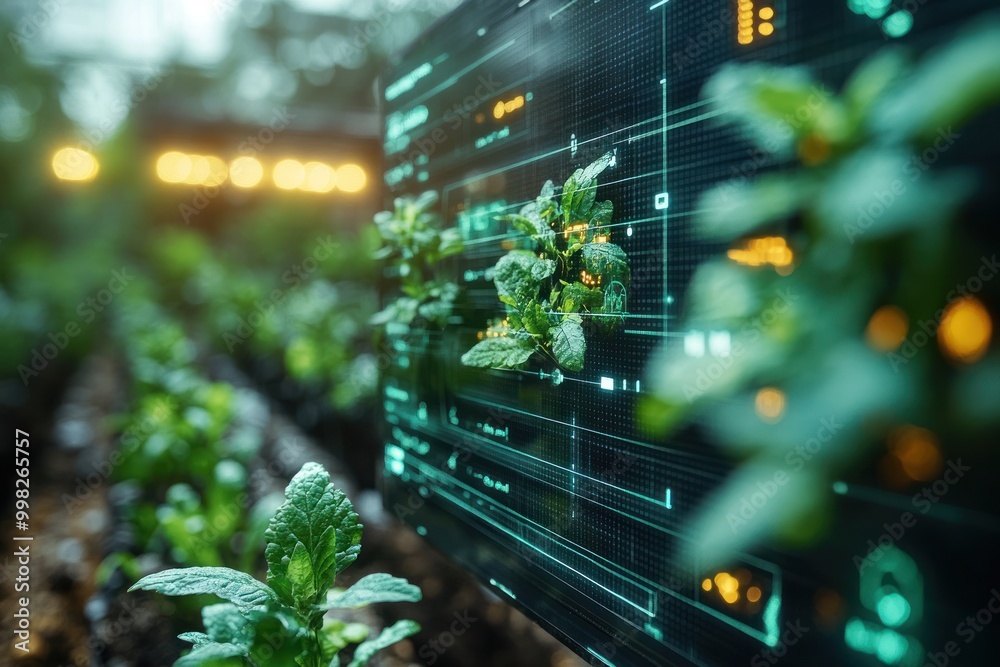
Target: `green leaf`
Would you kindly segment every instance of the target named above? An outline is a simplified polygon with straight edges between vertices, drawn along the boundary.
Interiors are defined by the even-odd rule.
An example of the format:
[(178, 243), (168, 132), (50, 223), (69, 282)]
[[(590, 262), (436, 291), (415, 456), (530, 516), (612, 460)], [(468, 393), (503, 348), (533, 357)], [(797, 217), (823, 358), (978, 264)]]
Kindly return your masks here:
[(464, 365), (479, 368), (517, 368), (524, 364), (534, 352), (534, 345), (529, 342), (524, 342), (512, 337), (488, 338), (480, 342), (462, 356), (461, 361)]
[(197, 646), (203, 644), (212, 643), (212, 639), (208, 634), (197, 632), (188, 632), (178, 635), (178, 638), (184, 641), (189, 642)]
[(894, 94), (885, 97), (872, 113), (871, 131), (874, 136), (896, 138), (920, 139), (933, 137), (939, 133), (946, 137), (954, 126), (959, 126), (1000, 99), (1000, 49), (996, 48), (1000, 40), (1000, 17), (992, 14), (962, 30), (956, 37), (927, 56), (910, 78), (904, 81)]
[(572, 371), (581, 371), (584, 366), (584, 360), (586, 348), (586, 341), (582, 327), (579, 322), (568, 318), (551, 330), (552, 344), (552, 349), (556, 359), (561, 366)]
[(437, 325), (442, 326), (447, 323), (448, 318), (451, 314), (452, 310), (452, 303), (441, 300), (433, 300), (421, 305), (418, 310), (419, 314), (428, 321)]
[(528, 333), (540, 336), (544, 336), (549, 330), (551, 324), (548, 313), (544, 307), (533, 300), (524, 309), (521, 314), (522, 318), (522, 325)]
[(716, 240), (728, 240), (741, 236), (766, 225), (787, 220), (805, 206), (815, 189), (815, 182), (806, 177), (782, 176), (762, 176), (752, 182), (729, 182), (713, 188), (702, 195), (698, 205), (699, 214), (696, 220), (697, 230), (704, 237)]
[(859, 240), (872, 241), (917, 228), (946, 223), (974, 189), (975, 181), (965, 172), (920, 172), (913, 162), (913, 155), (902, 149), (869, 148), (858, 152), (842, 161), (836, 170), (826, 178), (815, 208), (819, 220), (830, 234), (853, 243)]
[(867, 114), (875, 102), (893, 85), (903, 79), (909, 65), (905, 52), (897, 48), (888, 48), (878, 52), (860, 65), (850, 77), (843, 89), (843, 98), (858, 115)]
[(591, 208), (589, 213), (590, 217), (589, 222), (591, 229), (606, 226), (610, 224), (613, 216), (614, 206), (612, 201), (608, 200), (596, 204)]
[[(336, 576), (358, 558), (362, 528), (352, 505), (343, 492), (334, 488), (325, 469), (319, 463), (307, 463), (292, 479), (285, 491), (286, 500), (278, 509), (265, 534), (267, 544), (265, 555), (268, 565), (268, 580), (289, 581), (294, 587), (302, 586), (303, 567), (300, 554), (295, 553), (297, 548), (306, 550), (313, 581), (309, 598), (287, 599), (287, 591), (283, 597), (286, 603), (301, 607), (315, 604), (317, 596), (325, 594), (333, 585)], [(290, 568), (294, 558), (295, 566)]]
[(544, 199), (548, 200), (552, 199), (555, 195), (555, 191), (554, 184), (552, 180), (547, 180), (543, 185), (540, 194), (540, 199)]
[(192, 568), (172, 569), (148, 575), (132, 586), (129, 590), (149, 590), (173, 596), (212, 594), (234, 603), (242, 614), (254, 609), (260, 609), (277, 602), (276, 594), (266, 585), (247, 574), (227, 568), (217, 567), (194, 567)]
[(578, 169), (571, 175), (564, 185), (561, 200), (561, 204), (563, 211), (565, 221), (567, 224), (570, 222), (574, 199), (577, 193), (579, 187), (580, 179), (583, 174), (583, 170)]
[(406, 579), (398, 578), (386, 573), (377, 573), (365, 576), (345, 591), (330, 593), (323, 609), (342, 608), (355, 608), (383, 602), (416, 602), (422, 600), (422, 593), (418, 587), (409, 583)]
[(499, 260), (494, 269), (494, 280), (498, 293), (501, 297), (508, 296), (519, 301), (526, 298), (536, 295), (540, 284), (555, 272), (555, 261), (539, 259), (532, 251), (516, 250), (510, 252)]
[(592, 182), (609, 167), (614, 157), (613, 152), (608, 152), (586, 167), (583, 171), (582, 176), (579, 180), (582, 182)]
[(354, 657), (348, 667), (363, 667), (378, 651), (420, 631), (420, 626), (416, 622), (408, 620), (401, 620), (381, 632), (378, 637), (361, 643), (355, 650)]
[(599, 310), (603, 307), (604, 295), (602, 290), (589, 288), (581, 283), (577, 282), (569, 285), (562, 291), (560, 310), (564, 313), (577, 313), (583, 311), (587, 311), (594, 312)]
[(208, 605), (202, 609), (202, 619), (208, 636), (212, 641), (239, 645), (248, 647), (252, 642), (253, 630), (247, 618), (243, 616), (235, 605), (227, 603)]
[(498, 220), (507, 222), (516, 230), (528, 236), (534, 237), (540, 231), (534, 221), (523, 215), (519, 214), (508, 214), (510, 215), (499, 216)]
[(630, 281), (630, 270), (625, 252), (617, 245), (610, 243), (591, 243), (582, 249), (584, 268), (592, 274), (600, 275), (605, 285), (617, 280), (627, 287)]
[(304, 544), (300, 541), (295, 546), (288, 564), (287, 573), (287, 578), (291, 582), (293, 598), (297, 600), (311, 600), (315, 598), (317, 585), (308, 551)]
[(246, 664), (243, 658), (248, 652), (242, 647), (232, 644), (212, 643), (198, 645), (187, 655), (174, 662), (173, 667), (226, 667)]

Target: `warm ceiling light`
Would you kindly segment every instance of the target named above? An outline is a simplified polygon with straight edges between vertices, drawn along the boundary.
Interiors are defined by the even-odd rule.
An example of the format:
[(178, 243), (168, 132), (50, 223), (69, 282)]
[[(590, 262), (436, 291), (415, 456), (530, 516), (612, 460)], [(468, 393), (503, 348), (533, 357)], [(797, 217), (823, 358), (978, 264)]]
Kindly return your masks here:
[(305, 179), (305, 167), (299, 162), (292, 159), (285, 159), (276, 164), (273, 171), (273, 177), (275, 185), (282, 189), (290, 190), (298, 188), (302, 185)]
[(59, 180), (82, 181), (89, 181), (95, 177), (99, 168), (96, 158), (89, 152), (76, 148), (64, 147), (57, 151), (52, 158), (52, 168), (55, 175)]
[(231, 162), (229, 169), (229, 177), (234, 186), (245, 188), (251, 188), (257, 186), (263, 178), (263, 165), (256, 159), (249, 156), (243, 156), (235, 159)]
[(337, 184), (340, 190), (349, 193), (354, 193), (360, 191), (366, 186), (367, 180), (366, 174), (362, 168), (355, 164), (345, 164), (338, 169), (336, 174)]
[(333, 168), (321, 162), (309, 162), (304, 165), (305, 175), (303, 189), (314, 192), (325, 193), (332, 191), (337, 183), (337, 175)]
[(175, 151), (170, 151), (161, 155), (158, 160), (156, 167), (158, 177), (162, 180), (169, 183), (178, 183), (182, 182), (190, 175), (192, 168), (192, 163), (191, 158), (183, 153)]
[(227, 164), (221, 158), (214, 156), (207, 156), (205, 158), (209, 165), (209, 172), (205, 179), (201, 180), (201, 184), (210, 187), (222, 185), (229, 177)]
[(211, 174), (212, 165), (207, 157), (199, 155), (191, 155), (191, 168), (188, 174), (183, 180), (184, 183), (192, 185), (198, 185), (203, 183), (208, 180)]

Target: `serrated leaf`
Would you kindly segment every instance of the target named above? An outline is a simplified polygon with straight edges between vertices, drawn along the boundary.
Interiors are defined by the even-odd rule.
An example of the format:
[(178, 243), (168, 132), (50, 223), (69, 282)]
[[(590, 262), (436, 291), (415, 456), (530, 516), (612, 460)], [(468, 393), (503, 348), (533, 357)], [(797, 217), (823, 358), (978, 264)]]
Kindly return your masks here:
[(401, 620), (383, 631), (375, 638), (361, 643), (355, 650), (354, 657), (348, 667), (363, 667), (378, 651), (420, 631), (420, 626), (416, 622), (408, 620)]
[(197, 645), (190, 653), (174, 662), (173, 667), (228, 667), (232, 665), (245, 665), (244, 656), (248, 655), (244, 648), (233, 644), (213, 643)]
[(509, 337), (499, 337), (486, 339), (478, 343), (461, 357), (461, 361), (464, 365), (479, 368), (517, 368), (526, 362), (534, 352), (534, 344)]
[(148, 575), (129, 588), (129, 591), (140, 590), (147, 590), (173, 596), (212, 594), (231, 602), (244, 614), (255, 609), (260, 609), (277, 602), (276, 594), (265, 584), (242, 572), (222, 567), (195, 567), (191, 568), (172, 569)]
[(494, 280), (498, 293), (501, 297), (506, 296), (519, 300), (535, 295), (542, 281), (551, 276), (555, 269), (555, 263), (551, 260), (542, 260), (529, 251), (516, 250), (510, 252), (498, 261), (494, 269)]
[(378, 573), (365, 576), (345, 591), (328, 594), (328, 599), (322, 609), (343, 608), (355, 608), (383, 602), (416, 602), (422, 600), (422, 593), (418, 587), (410, 583), (405, 579), (395, 577), (387, 573)]
[(252, 643), (253, 629), (247, 618), (243, 616), (235, 605), (227, 603), (208, 605), (202, 609), (202, 619), (208, 636), (211, 641), (234, 644), (248, 647)]
[(602, 276), (604, 285), (616, 280), (627, 286), (630, 281), (630, 270), (625, 252), (617, 244), (607, 243), (592, 243), (584, 247), (582, 252), (584, 266), (589, 273)]
[(585, 336), (581, 325), (576, 321), (567, 319), (551, 330), (552, 346), (553, 353), (558, 363), (567, 370), (578, 371), (583, 370), (586, 347)]
[(289, 567), (299, 542), (307, 552), (313, 579), (311, 598), (285, 599), (288, 604), (301, 607), (316, 604), (316, 597), (323, 594), (332, 587), (336, 576), (358, 558), (362, 528), (352, 505), (343, 492), (334, 488), (325, 469), (319, 463), (307, 463), (292, 479), (285, 492), (286, 500), (278, 509), (265, 534), (267, 544), (265, 555), (268, 565), (268, 581), (285, 579), (293, 582), (302, 573), (298, 566), (290, 572)]

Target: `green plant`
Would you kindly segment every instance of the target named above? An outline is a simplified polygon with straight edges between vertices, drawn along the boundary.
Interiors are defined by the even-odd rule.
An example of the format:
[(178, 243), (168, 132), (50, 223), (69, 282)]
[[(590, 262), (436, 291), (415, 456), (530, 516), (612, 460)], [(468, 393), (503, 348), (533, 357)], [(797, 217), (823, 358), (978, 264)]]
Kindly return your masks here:
[(624, 318), (626, 293), (631, 275), (627, 256), (619, 246), (609, 242), (614, 208), (612, 201), (596, 201), (597, 177), (612, 164), (614, 156), (609, 152), (584, 169), (578, 169), (566, 182), (558, 199), (552, 181), (546, 181), (537, 200), (524, 206), (518, 214), (503, 216), (504, 220), (529, 239), (529, 248), (513, 250), (499, 260), (494, 269), (494, 280), (500, 300), (506, 307), (506, 320), (492, 326), (483, 334), (484, 338), (461, 358), (467, 366), (486, 368), (520, 368), (538, 351), (569, 371), (583, 370), (586, 347), (584, 323), (608, 333)]
[(375, 254), (376, 259), (388, 260), (390, 270), (399, 277), (402, 294), (370, 320), (376, 326), (395, 324), (407, 327), (419, 316), (436, 327), (443, 327), (451, 314), (459, 289), (455, 283), (435, 278), (435, 265), (442, 260), (463, 250), (463, 242), (460, 231), (456, 228), (441, 229), (440, 217), (429, 210), (438, 202), (438, 194), (428, 191), (416, 198), (405, 197), (396, 199), (394, 211), (384, 211), (377, 214), (374, 219), (384, 244)]
[(420, 589), (404, 580), (382, 573), (365, 576), (347, 590), (333, 590), (336, 577), (359, 557), (362, 528), (348, 498), (331, 484), (328, 473), (317, 463), (307, 463), (286, 488), (284, 503), (277, 509), (266, 532), (267, 585), (240, 571), (215, 566), (168, 570), (144, 577), (129, 590), (149, 590), (172, 596), (214, 594), (229, 603), (212, 605), (201, 610), (206, 633), (188, 632), (180, 636), (195, 645), (191, 652), (174, 663), (175, 667), (192, 667), (198, 665), (231, 665), (323, 667), (340, 666), (339, 651), (356, 643), (349, 667), (364, 666), (377, 651), (420, 630), (415, 622), (402, 619), (371, 640), (365, 627), (323, 618), (330, 609), (356, 608), (379, 602), (420, 601)]
[[(1000, 100), (1000, 19), (981, 20), (915, 65), (905, 50), (885, 49), (858, 67), (839, 93), (825, 92), (805, 69), (752, 65), (729, 65), (708, 82), (704, 94), (742, 134), (781, 161), (799, 157), (787, 170), (719, 185), (702, 194), (694, 231), (710, 241), (740, 244), (729, 256), (704, 263), (691, 280), (682, 330), (732, 332), (731, 353), (724, 358), (686, 355), (682, 346), (669, 344), (650, 369), (652, 397), (644, 402), (644, 423), (669, 433), (692, 421), (703, 424), (710, 439), (744, 461), (695, 516), (692, 554), (706, 568), (769, 539), (805, 544), (821, 538), (830, 525), (834, 483), (891, 446), (893, 434), (912, 427), (936, 431), (951, 450), (975, 445), (1000, 422), (996, 389), (1000, 358), (988, 354), (989, 324), (983, 325), (977, 298), (957, 298), (955, 289), (982, 271), (982, 239), (962, 208), (978, 185), (972, 171), (935, 164), (962, 137), (963, 125)], [(762, 482), (791, 465), (794, 472), (781, 492), (788, 501), (766, 503), (749, 523), (736, 513)], [(977, 341), (976, 354), (956, 354), (948, 338)], [(919, 324), (935, 324), (937, 344), (921, 351), (919, 341), (930, 342)], [(784, 234), (776, 264), (767, 258), (776, 234)], [(966, 312), (961, 331), (949, 325), (948, 312)], [(882, 454), (880, 473), (900, 464), (890, 452)], [(903, 476), (890, 485), (903, 492), (918, 480)], [(819, 442), (823, 445), (803, 458), (802, 445)], [(930, 460), (947, 458), (948, 453), (930, 448)], [(762, 396), (772, 404), (760, 409)]]

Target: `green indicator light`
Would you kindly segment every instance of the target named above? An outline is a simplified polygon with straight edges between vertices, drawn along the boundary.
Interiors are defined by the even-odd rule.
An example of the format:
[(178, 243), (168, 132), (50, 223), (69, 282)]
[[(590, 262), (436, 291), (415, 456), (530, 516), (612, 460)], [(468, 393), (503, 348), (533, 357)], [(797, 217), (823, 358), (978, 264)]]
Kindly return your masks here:
[(846, 495), (848, 490), (848, 486), (846, 483), (837, 481), (833, 485), (833, 490), (835, 494), (842, 495)]
[(891, 630), (886, 630), (881, 633), (876, 645), (876, 657), (883, 662), (890, 665), (894, 665), (899, 664), (902, 659), (906, 654), (909, 647), (909, 644), (905, 637)]
[(901, 10), (889, 15), (882, 24), (882, 28), (886, 35), (892, 38), (899, 38), (904, 36), (910, 32), (914, 24), (914, 17), (909, 11)]
[(426, 536), (428, 531), (427, 530), (424, 526), (419, 526), (416, 528), (416, 532), (421, 536)]
[(871, 18), (876, 19), (880, 19), (888, 12), (890, 5), (890, 0), (866, 0), (865, 5), (865, 13)]
[(876, 610), (881, 620), (889, 627), (899, 627), (909, 619), (911, 611), (909, 603), (903, 596), (898, 593), (889, 593), (881, 598), (876, 605)]

